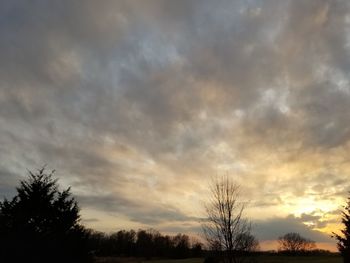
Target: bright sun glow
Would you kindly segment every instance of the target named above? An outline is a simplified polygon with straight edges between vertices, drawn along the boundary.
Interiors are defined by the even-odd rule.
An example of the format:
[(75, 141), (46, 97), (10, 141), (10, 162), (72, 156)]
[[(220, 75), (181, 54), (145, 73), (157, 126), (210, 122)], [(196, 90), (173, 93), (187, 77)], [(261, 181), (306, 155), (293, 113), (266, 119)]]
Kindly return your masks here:
[(290, 198), (286, 199), (284, 207), (285, 212), (289, 213), (288, 214), (292, 213), (294, 216), (299, 217), (304, 214), (312, 215), (317, 216), (323, 216), (332, 211), (339, 209), (339, 204), (340, 203), (329, 200), (317, 200), (316, 201), (314, 197), (300, 197), (302, 198), (297, 198), (292, 201), (288, 201), (290, 200)]
[(296, 210), (295, 208), (294, 213), (296, 216), (300, 216), (302, 214), (319, 213), (321, 212), (325, 213), (336, 209), (338, 205), (333, 203), (333, 202), (325, 200), (319, 201), (314, 200), (312, 197), (307, 197), (305, 198), (300, 198), (296, 203)]

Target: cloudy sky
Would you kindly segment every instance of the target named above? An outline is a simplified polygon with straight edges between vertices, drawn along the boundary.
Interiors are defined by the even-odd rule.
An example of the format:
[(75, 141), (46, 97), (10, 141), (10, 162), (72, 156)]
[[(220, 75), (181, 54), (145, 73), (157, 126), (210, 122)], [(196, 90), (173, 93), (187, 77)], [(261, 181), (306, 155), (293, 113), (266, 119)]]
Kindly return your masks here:
[(264, 1), (253, 0), (185, 1), (136, 0), (120, 1), (29, 1), (5, 0), (0, 3), (0, 198), (13, 196), (19, 180), (25, 178), (28, 169), (33, 170), (47, 163), (49, 169), (57, 169), (56, 176), (63, 187), (71, 185), (73, 193), (79, 201), (84, 224), (101, 231), (151, 227), (167, 233), (200, 233), (199, 220), (204, 217), (203, 204), (208, 195), (208, 184), (213, 176), (228, 175), (242, 185), (242, 199), (251, 201), (246, 214), (254, 221), (254, 232), (266, 248), (274, 248), (271, 242), (286, 232), (295, 231), (318, 242), (320, 247), (336, 248), (329, 232), (339, 229), (339, 210), (350, 189), (350, 85), (350, 4), (346, 0)]

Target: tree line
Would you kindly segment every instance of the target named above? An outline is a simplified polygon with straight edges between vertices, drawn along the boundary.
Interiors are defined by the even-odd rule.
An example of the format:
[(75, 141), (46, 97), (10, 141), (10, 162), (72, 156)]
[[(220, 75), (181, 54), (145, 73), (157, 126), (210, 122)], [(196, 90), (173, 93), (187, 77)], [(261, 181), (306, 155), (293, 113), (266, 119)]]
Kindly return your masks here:
[[(204, 252), (208, 255), (208, 251), (203, 250), (203, 244), (183, 234), (178, 234), (174, 236), (164, 235), (154, 229), (144, 230), (123, 230), (110, 234), (95, 231), (84, 227), (81, 222), (78, 204), (72, 196), (69, 188), (63, 191), (59, 190), (57, 180), (53, 178), (53, 172), (47, 173), (43, 167), (34, 173), (29, 171), (29, 176), (26, 180), (22, 180), (17, 188), (17, 195), (10, 200), (4, 199), (0, 204), (0, 262), (61, 262), (74, 263), (92, 262), (94, 256), (117, 256), (151, 258), (177, 258), (202, 257)], [(227, 177), (212, 182), (210, 201), (206, 204), (207, 219), (203, 224), (203, 228), (210, 254), (220, 261), (231, 263), (246, 262), (247, 258), (259, 249), (259, 242), (251, 232), (251, 223), (244, 215), (245, 203), (240, 201), (239, 186)], [(279, 252), (294, 254), (303, 253), (316, 249), (315, 242), (301, 236), (297, 233), (288, 233), (279, 238)], [(350, 197), (342, 213), (342, 222), (345, 226), (342, 230), (340, 235), (333, 234), (337, 240), (339, 250), (343, 257), (345, 262), (349, 262), (350, 248)], [(214, 262), (210, 260), (206, 263)]]
[(177, 259), (193, 257), (201, 257), (203, 250), (203, 244), (185, 234), (178, 234), (174, 236), (166, 235), (162, 235), (159, 231), (152, 229), (147, 230), (138, 230), (137, 232), (134, 230), (121, 230), (112, 234), (108, 234), (91, 230), (88, 230), (88, 247), (90, 252), (97, 256), (115, 256), (140, 257), (148, 259), (155, 258), (172, 258)]
[(174, 236), (164, 235), (155, 230), (122, 230), (109, 234), (88, 229), (82, 225), (77, 201), (71, 195), (70, 188), (60, 191), (57, 182), (53, 177), (53, 172), (47, 174), (43, 167), (35, 173), (29, 171), (29, 178), (21, 181), (17, 191), (17, 195), (11, 200), (6, 199), (0, 202), (0, 262), (68, 262), (90, 262), (96, 256), (115, 256), (142, 257), (148, 259), (156, 257), (177, 258), (198, 257), (202, 256), (202, 243), (184, 234), (178, 234)]

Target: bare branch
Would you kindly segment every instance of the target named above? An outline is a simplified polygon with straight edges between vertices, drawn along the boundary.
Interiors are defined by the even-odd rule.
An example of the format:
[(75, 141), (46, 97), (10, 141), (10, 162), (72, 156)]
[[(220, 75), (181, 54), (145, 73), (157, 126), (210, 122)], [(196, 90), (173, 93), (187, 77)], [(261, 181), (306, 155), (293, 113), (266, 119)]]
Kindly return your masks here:
[(207, 220), (205, 224), (203, 224), (203, 231), (209, 245), (212, 250), (220, 251), (224, 253), (226, 261), (230, 263), (242, 262), (241, 256), (245, 253), (252, 251), (258, 247), (258, 242), (251, 233), (251, 225), (249, 221), (242, 216), (246, 205), (239, 200), (240, 194), (240, 187), (227, 176), (218, 178), (210, 184), (210, 199), (205, 207), (207, 215)]

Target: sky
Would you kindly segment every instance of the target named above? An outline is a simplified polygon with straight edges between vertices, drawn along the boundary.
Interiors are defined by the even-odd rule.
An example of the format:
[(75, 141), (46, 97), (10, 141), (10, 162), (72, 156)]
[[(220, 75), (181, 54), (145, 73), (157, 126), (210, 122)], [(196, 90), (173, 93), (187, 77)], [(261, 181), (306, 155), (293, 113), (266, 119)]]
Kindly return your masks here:
[(0, 197), (12, 198), (19, 181), (27, 177), (27, 170), (34, 170), (46, 164), (48, 169), (55, 169), (61, 187), (69, 187), (80, 204), (83, 223), (96, 230), (109, 232), (124, 229), (154, 228), (164, 233), (178, 233), (201, 234), (200, 222), (205, 216), (203, 205), (208, 197), (208, 185), (213, 177), (226, 175), (241, 185), (241, 198), (249, 203), (245, 214), (253, 221), (253, 231), (264, 249), (276, 249), (274, 240), (288, 232), (296, 232), (316, 241), (320, 248), (335, 249), (335, 242), (330, 236), (331, 232), (340, 230), (340, 210), (350, 190), (350, 165), (349, 161), (350, 139), (350, 3), (345, 0), (309, 0), (305, 1), (255, 0), (206, 0), (84, 1), (66, 0), (38, 1), (2, 0), (0, 7)]

